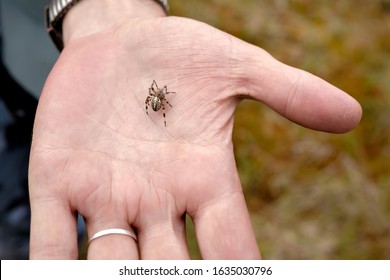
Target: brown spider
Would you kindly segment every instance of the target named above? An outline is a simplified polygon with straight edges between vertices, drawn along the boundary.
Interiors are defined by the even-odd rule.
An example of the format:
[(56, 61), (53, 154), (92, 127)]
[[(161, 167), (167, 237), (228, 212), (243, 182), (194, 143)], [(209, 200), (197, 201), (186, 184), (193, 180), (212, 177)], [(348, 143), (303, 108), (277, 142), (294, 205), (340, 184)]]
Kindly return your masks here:
[(159, 111), (161, 107), (163, 110), (164, 124), (166, 127), (166, 123), (165, 106), (164, 108), (165, 103), (172, 107), (172, 106), (166, 99), (166, 95), (170, 93), (176, 93), (174, 92), (169, 92), (168, 93), (166, 84), (163, 88), (158, 88), (157, 84), (154, 79), (153, 82), (150, 88), (149, 89), (149, 95), (146, 99), (145, 102), (146, 108), (146, 112), (148, 115), (148, 106), (152, 107), (153, 111)]

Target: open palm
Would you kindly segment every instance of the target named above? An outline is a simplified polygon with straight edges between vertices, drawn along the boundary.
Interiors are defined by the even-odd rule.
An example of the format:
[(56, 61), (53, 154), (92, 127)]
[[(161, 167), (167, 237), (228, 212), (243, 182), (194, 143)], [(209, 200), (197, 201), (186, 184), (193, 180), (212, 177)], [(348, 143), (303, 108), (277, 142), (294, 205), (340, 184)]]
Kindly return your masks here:
[[(88, 258), (167, 259), (189, 258), (186, 245), (184, 216), (187, 212), (193, 219), (202, 256), (207, 259), (220, 258), (256, 258), (260, 257), (246, 207), (235, 164), (231, 137), (236, 106), (243, 97), (259, 100), (291, 120), (309, 128), (338, 133), (352, 129), (360, 119), (360, 107), (354, 99), (322, 80), (305, 72), (282, 64), (260, 49), (202, 23), (182, 18), (169, 17), (150, 20), (128, 22), (120, 27), (79, 39), (67, 46), (53, 69), (42, 94), (36, 118), (30, 165), (30, 190), (32, 213), (31, 258), (77, 258), (76, 212), (85, 218), (89, 236), (106, 228), (135, 229), (139, 243), (126, 236), (110, 235), (90, 242)], [(177, 92), (166, 95), (166, 99), (173, 106), (165, 105), (165, 119), (162, 108), (155, 113), (150, 107), (146, 115), (145, 104), (153, 79), (161, 89), (166, 84), (169, 91)]]

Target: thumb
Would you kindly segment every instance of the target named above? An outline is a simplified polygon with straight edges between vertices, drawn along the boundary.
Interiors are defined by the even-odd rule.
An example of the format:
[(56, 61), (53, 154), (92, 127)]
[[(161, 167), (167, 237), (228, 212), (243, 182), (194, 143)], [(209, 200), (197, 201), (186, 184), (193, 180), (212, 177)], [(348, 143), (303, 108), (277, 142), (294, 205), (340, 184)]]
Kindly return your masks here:
[(240, 42), (237, 53), (239, 63), (234, 66), (237, 86), (240, 90), (239, 94), (246, 98), (258, 100), (271, 108), (281, 115), (294, 122), (305, 127), (326, 132), (339, 133), (344, 133), (350, 131), (359, 123), (362, 113), (361, 107), (357, 101), (346, 93), (325, 81), (305, 71), (291, 67), (280, 62), (275, 59), (265, 51), (252, 45)]

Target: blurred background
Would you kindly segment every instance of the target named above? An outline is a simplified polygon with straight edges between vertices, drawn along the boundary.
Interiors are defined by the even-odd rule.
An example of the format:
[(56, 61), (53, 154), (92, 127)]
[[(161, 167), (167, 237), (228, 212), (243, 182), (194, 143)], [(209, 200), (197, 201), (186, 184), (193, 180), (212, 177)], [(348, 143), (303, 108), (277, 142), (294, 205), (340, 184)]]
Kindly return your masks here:
[[(390, 0), (345, 0), (341, 1), (313, 0), (170, 0), (171, 14), (200, 20), (264, 49), (286, 64), (308, 71), (324, 79), (345, 91), (359, 101), (363, 108), (363, 117), (359, 126), (349, 134), (335, 135), (312, 131), (291, 123), (263, 105), (253, 101), (243, 101), (236, 112), (234, 135), (236, 160), (260, 250), (264, 259), (390, 259)], [(189, 221), (189, 242), (193, 258), (200, 258), (192, 226)]]

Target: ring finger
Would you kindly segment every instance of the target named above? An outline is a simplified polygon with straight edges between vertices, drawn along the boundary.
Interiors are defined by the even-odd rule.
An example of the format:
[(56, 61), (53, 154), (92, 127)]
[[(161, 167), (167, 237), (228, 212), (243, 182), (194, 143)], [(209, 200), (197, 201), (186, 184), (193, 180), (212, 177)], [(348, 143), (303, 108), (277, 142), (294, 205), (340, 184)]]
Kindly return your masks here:
[(111, 223), (104, 226), (92, 227), (88, 230), (89, 234), (88, 252), (87, 259), (139, 259), (137, 238), (135, 232), (128, 224), (122, 223), (115, 224)]

